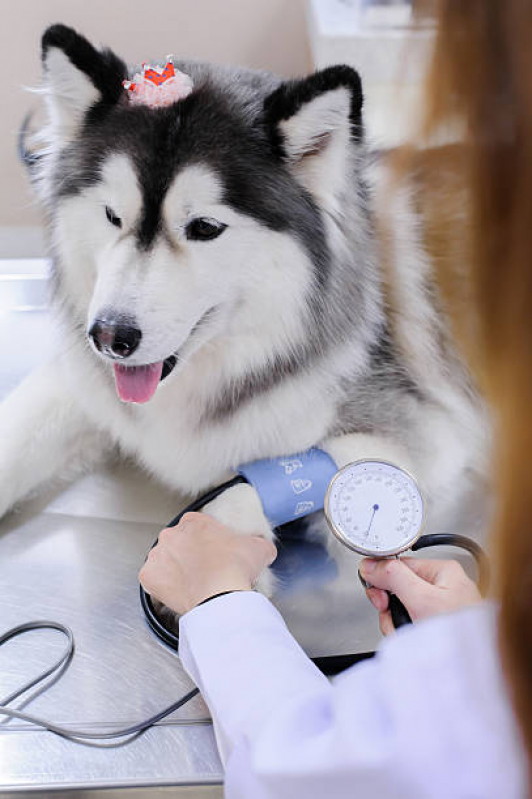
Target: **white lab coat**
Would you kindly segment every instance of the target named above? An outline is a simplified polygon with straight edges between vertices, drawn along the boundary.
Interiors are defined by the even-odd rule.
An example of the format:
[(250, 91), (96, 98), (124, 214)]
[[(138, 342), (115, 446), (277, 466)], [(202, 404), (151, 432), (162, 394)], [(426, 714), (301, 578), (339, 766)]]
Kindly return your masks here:
[(280, 614), (265, 597), (252, 591), (224, 595), (194, 609), (181, 618), (179, 652), (183, 665), (201, 691), (211, 711), (221, 755), (226, 767), (225, 792), (227, 799), (342, 799), (346, 797), (379, 799), (432, 797), (439, 799), (522, 799), (527, 792), (524, 751), (503, 680), (496, 644), (496, 609), (488, 603), (451, 615), (438, 617), (400, 630), (383, 643), (376, 658), (356, 665), (330, 682), (315, 667), (290, 634)]

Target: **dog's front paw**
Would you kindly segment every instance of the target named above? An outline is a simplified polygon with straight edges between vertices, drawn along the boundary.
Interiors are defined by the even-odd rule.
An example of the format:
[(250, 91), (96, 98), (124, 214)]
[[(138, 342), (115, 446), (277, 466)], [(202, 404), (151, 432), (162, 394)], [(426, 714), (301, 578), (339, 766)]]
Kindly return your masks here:
[[(263, 511), (262, 505), (256, 491), (251, 485), (241, 483), (229, 489), (204, 507), (203, 512), (213, 517), (226, 526), (243, 535), (258, 535), (270, 540), (274, 538), (272, 529)], [(265, 569), (258, 578), (255, 588), (268, 597), (272, 596), (275, 586), (275, 577), (270, 569)]]
[(274, 574), (271, 568), (265, 568), (252, 588), (270, 599), (274, 594), (277, 582)]
[(230, 488), (204, 507), (203, 512), (211, 516), (221, 523), (235, 531), (245, 535), (256, 535), (263, 536), (269, 540), (273, 540), (273, 533), (269, 523), (264, 514), (261, 502), (257, 493), (251, 485), (244, 483), (240, 483)]

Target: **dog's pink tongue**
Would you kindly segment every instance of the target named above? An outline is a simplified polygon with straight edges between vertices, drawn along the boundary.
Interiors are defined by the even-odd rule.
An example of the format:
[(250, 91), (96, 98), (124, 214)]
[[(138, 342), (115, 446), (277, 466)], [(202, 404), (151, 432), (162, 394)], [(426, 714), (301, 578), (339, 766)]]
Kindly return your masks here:
[(163, 361), (157, 363), (136, 367), (127, 367), (120, 364), (114, 364), (116, 389), (119, 396), (123, 401), (139, 403), (144, 403), (150, 400), (154, 394), (156, 390), (161, 377), (163, 366)]

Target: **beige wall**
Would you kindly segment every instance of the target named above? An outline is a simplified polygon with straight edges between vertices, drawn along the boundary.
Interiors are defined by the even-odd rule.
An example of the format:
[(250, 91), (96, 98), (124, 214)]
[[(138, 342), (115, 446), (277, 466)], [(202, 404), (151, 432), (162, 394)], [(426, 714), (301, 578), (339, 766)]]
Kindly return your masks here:
[(19, 125), (28, 109), (39, 104), (38, 100), (22, 90), (22, 86), (36, 86), (40, 73), (39, 41), (43, 29), (51, 23), (62, 22), (74, 26), (94, 42), (108, 45), (128, 62), (135, 63), (152, 58), (162, 58), (168, 54), (269, 69), (287, 76), (305, 73), (309, 68), (305, 15), (305, 0), (0, 0), (0, 49), (3, 75), (0, 86), (0, 227), (39, 225), (39, 213), (31, 205), (32, 199), (23, 170), (16, 155), (16, 141)]

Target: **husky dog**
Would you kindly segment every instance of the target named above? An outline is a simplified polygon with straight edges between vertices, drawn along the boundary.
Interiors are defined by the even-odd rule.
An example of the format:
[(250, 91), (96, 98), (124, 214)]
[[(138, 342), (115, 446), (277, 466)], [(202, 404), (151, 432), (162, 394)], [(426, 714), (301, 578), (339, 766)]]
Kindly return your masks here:
[[(378, 207), (384, 168), (363, 142), (361, 82), (357, 73), (347, 66), (332, 67), (298, 80), (284, 81), (268, 73), (192, 62), (175, 62), (193, 80), (194, 90), (187, 98), (158, 110), (130, 103), (122, 84), (129, 77), (125, 64), (109, 50), (100, 51), (70, 28), (56, 24), (43, 33), (43, 92), (49, 118), (36, 151), (29, 156), (33, 180), (46, 212), (52, 250), (54, 303), (62, 323), (61, 347), (54, 360), (21, 384), (0, 408), (0, 514), (49, 479), (87, 469), (116, 447), (172, 489), (194, 494), (227, 478), (239, 464), (323, 446), (340, 467), (356, 459), (378, 457), (411, 469), (428, 495), (433, 509), (445, 514), (481, 461), (483, 430), (477, 395), (451, 344), (433, 286), (429, 261), (421, 245), (416, 214), (404, 190), (386, 199), (393, 249), (386, 281), (395, 297), (393, 308), (387, 303)], [(207, 511), (244, 532), (271, 534), (254, 489), (241, 484), (215, 501)]]

